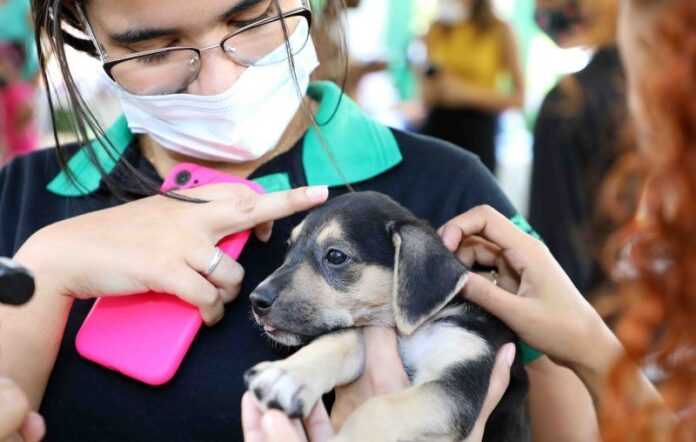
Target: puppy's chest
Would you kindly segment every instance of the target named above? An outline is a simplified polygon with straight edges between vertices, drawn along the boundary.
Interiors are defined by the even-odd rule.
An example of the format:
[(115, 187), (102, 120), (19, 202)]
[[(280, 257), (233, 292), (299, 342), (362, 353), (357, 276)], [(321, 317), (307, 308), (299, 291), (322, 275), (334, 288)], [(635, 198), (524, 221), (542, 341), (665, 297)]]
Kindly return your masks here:
[(447, 321), (448, 316), (452, 316), (451, 312), (444, 312), (425, 324), (410, 336), (399, 336), (398, 342), (401, 357), (412, 384), (416, 385), (440, 378), (446, 371), (469, 361), (477, 360), (491, 353), (492, 349), (488, 341), (479, 335), (462, 327), (455, 322)]

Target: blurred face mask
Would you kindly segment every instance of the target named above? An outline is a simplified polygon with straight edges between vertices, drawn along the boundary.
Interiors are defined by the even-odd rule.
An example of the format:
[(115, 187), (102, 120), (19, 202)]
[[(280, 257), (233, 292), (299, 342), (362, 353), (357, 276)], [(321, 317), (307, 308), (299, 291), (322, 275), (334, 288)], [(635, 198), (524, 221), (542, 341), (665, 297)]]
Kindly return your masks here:
[[(258, 159), (276, 146), (290, 122), (301, 106), (301, 97), (308, 88), (310, 75), (319, 64), (313, 43), (310, 37), (304, 47), (294, 57), (294, 65), (301, 94), (293, 81), (288, 61), (262, 66), (249, 66), (229, 89), (217, 95), (209, 96), (186, 94), (176, 94), (157, 96), (141, 96), (130, 94), (115, 84), (130, 130), (134, 133), (147, 134), (165, 148), (195, 158), (212, 161), (240, 162)], [(307, 32), (296, 29), (289, 39), (291, 45), (302, 45)], [(275, 51), (287, 51), (284, 44)], [(300, 26), (308, 27), (304, 20)]]
[(464, 4), (461, 0), (440, 0), (439, 9), (437, 21), (447, 24), (452, 25), (468, 20), (470, 17), (471, 12), (469, 6)]

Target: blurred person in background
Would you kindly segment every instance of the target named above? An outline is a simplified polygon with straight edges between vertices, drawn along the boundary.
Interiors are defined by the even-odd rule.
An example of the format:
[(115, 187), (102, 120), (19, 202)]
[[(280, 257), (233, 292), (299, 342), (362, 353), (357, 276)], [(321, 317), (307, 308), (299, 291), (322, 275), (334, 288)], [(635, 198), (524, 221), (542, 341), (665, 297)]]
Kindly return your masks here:
[[(429, 64), (422, 76), (422, 96), (428, 112), (423, 129), (424, 133), (449, 141), (478, 155), (486, 167), (493, 172), (495, 168), (495, 139), (498, 116), (505, 109), (522, 106), (524, 97), (524, 83), (517, 43), (512, 28), (495, 16), (490, 0), (440, 0), (438, 18), (426, 37)], [(505, 93), (501, 83), (506, 77), (511, 81)]]
[(7, 163), (14, 156), (26, 153), (37, 147), (38, 141), (38, 131), (33, 121), (35, 92), (36, 64), (33, 42), (29, 0), (0, 0), (0, 165)]
[[(315, 8), (314, 13), (318, 16), (312, 34), (316, 44), (318, 57), (322, 62), (312, 75), (312, 80), (327, 80), (343, 86), (344, 91), (351, 97), (356, 98), (358, 84), (365, 75), (387, 69), (388, 65), (385, 61), (362, 62), (349, 56), (344, 57), (348, 52), (344, 30), (345, 26), (345, 11), (336, 11), (330, 7)], [(358, 8), (362, 0), (345, 0), (345, 7), (349, 9)], [(337, 25), (341, 22), (341, 26)]]
[(596, 50), (590, 62), (583, 70), (563, 78), (545, 97), (535, 125), (532, 182), (530, 196), (530, 222), (546, 243), (553, 254), (581, 292), (588, 295), (605, 285), (606, 277), (599, 266), (598, 251), (607, 238), (610, 224), (599, 215), (598, 202), (601, 184), (620, 151), (621, 137), (625, 114), (625, 96), (624, 75), (616, 43), (618, 0), (536, 0), (536, 19), (541, 29), (561, 47), (585, 46)]

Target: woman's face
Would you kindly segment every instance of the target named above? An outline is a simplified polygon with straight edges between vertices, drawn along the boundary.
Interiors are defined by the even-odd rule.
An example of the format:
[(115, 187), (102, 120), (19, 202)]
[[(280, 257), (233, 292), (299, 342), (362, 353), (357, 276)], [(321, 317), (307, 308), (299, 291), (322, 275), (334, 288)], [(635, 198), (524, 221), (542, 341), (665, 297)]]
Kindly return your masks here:
[[(217, 44), (229, 33), (259, 19), (278, 14), (272, 0), (100, 0), (87, 2), (86, 12), (96, 38), (110, 58), (137, 52), (174, 46), (202, 47)], [(213, 95), (226, 91), (246, 68), (234, 62), (218, 48), (202, 53), (201, 68), (198, 77), (187, 89), (188, 93), (200, 95)], [(300, 0), (280, 0), (281, 8), (285, 10), (301, 5)]]

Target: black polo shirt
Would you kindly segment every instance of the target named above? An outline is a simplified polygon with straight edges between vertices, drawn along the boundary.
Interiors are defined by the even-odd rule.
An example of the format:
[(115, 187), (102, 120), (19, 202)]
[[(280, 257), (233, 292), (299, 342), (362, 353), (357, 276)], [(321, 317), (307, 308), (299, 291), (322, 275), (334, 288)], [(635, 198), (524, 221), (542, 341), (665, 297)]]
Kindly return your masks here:
[[(228, 441), (241, 440), (240, 400), (244, 390), (242, 374), (259, 361), (281, 358), (289, 353), (268, 341), (250, 317), (249, 292), (282, 263), (288, 238), (293, 227), (301, 223), (304, 213), (275, 222), (271, 240), (265, 244), (252, 237), (238, 260), (246, 272), (240, 296), (227, 306), (223, 320), (212, 328), (202, 328), (173, 380), (159, 388), (143, 384), (81, 358), (75, 350), (75, 337), (94, 300), (76, 300), (70, 313), (61, 346), (40, 410), (47, 422), (47, 440), (131, 441), (142, 440), (213, 440)], [(530, 230), (500, 190), (493, 177), (475, 156), (448, 143), (383, 127), (361, 114), (345, 96), (336, 118), (323, 129), (342, 173), (333, 173), (310, 132), (289, 151), (271, 160), (250, 175), (270, 191), (321, 183), (330, 184), (330, 198), (348, 191), (340, 184), (346, 179), (358, 190), (378, 191), (388, 195), (436, 227), (476, 205), (490, 204), (524, 228)], [(121, 203), (79, 158), (81, 152), (74, 148), (73, 169), (85, 184), (79, 189), (70, 186), (61, 173), (53, 150), (40, 151), (17, 159), (0, 173), (0, 255), (11, 256), (31, 234), (46, 225), (81, 214), (114, 206)], [(141, 156), (137, 143), (123, 131), (125, 145), (122, 156), (144, 174), (161, 181), (150, 163)], [(323, 84), (309, 90), (321, 103), (318, 120), (330, 113), (338, 93), (335, 86)], [(111, 175), (128, 187), (135, 187), (124, 176), (119, 162), (113, 165)], [(526, 349), (528, 359), (534, 358), (533, 351)]]

